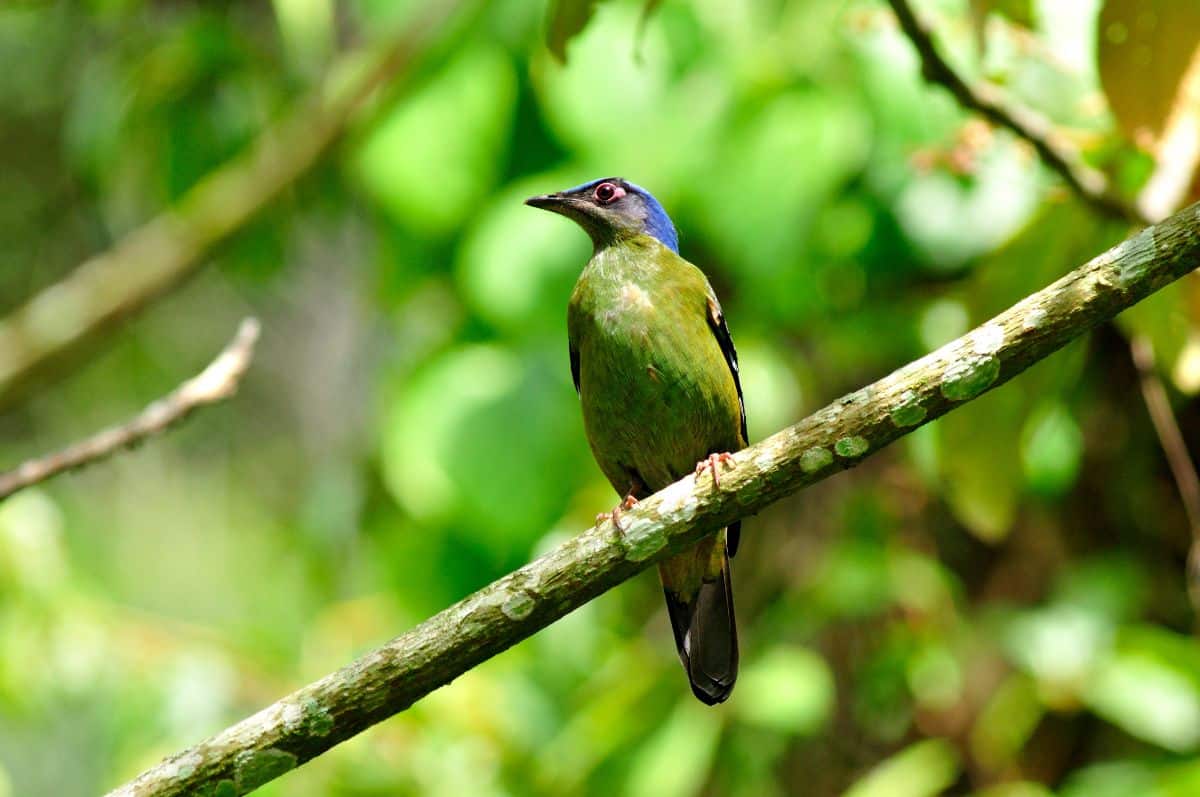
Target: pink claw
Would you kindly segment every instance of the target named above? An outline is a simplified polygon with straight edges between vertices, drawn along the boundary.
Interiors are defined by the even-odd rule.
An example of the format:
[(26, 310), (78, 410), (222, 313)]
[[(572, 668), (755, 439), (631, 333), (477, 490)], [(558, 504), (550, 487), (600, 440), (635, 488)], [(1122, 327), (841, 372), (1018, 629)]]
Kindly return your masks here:
[(611, 520), (618, 531), (623, 532), (625, 530), (620, 521), (621, 513), (626, 510), (631, 509), (639, 503), (639, 500), (630, 493), (626, 495), (622, 501), (614, 507), (612, 511), (607, 513), (601, 513), (596, 516), (596, 521), (597, 525), (607, 520)]
[(721, 452), (712, 454), (697, 463), (694, 475), (698, 479), (705, 470), (710, 470), (712, 475), (715, 488), (720, 488), (720, 483), (719, 474), (720, 466), (725, 465), (736, 466), (736, 461), (733, 455), (728, 452)]

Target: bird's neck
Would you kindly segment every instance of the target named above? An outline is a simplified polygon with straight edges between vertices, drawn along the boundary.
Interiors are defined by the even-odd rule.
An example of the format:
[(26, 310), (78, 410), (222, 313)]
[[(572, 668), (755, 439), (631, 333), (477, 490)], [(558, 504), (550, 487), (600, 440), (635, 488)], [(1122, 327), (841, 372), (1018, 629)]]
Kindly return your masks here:
[(659, 256), (665, 248), (657, 239), (645, 234), (638, 234), (613, 239), (603, 244), (597, 243), (594, 253), (585, 270), (585, 274), (588, 278), (601, 282), (625, 283), (630, 282), (642, 282), (653, 277), (659, 269)]

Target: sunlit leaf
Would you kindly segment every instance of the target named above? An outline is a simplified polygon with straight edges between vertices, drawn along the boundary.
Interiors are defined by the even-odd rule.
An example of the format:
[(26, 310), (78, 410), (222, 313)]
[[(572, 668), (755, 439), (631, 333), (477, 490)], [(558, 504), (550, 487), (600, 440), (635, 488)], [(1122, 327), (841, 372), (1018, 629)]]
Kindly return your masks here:
[(1191, 751), (1200, 746), (1200, 647), (1193, 638), (1152, 626), (1130, 626), (1122, 629), (1113, 655), (1103, 662), (1086, 692), (1087, 701), (1096, 711), (1134, 735), (1173, 751)]
[(636, 797), (688, 797), (699, 793), (712, 767), (722, 725), (720, 715), (693, 701), (690, 697), (679, 703), (668, 719), (651, 738), (643, 743), (634, 759), (627, 786), (623, 793)]
[(834, 682), (826, 663), (821, 657), (805, 649), (796, 647), (776, 647), (746, 665), (739, 677), (738, 699), (735, 705), (738, 715), (743, 721), (783, 733), (808, 734), (816, 732), (827, 719), (834, 699)]
[(1005, 642), (1011, 658), (1036, 679), (1044, 701), (1054, 705), (1071, 705), (1086, 686), (1096, 666), (1106, 659), (1111, 649), (1114, 631), (1105, 618), (1084, 608), (1067, 605), (1056, 605), (1023, 613), (1010, 624), (1005, 635)]
[(1157, 795), (1155, 769), (1152, 763), (1141, 761), (1117, 761), (1085, 767), (1070, 775), (1060, 792), (1061, 797), (1130, 797), (1130, 795)]
[(1096, 712), (1138, 737), (1175, 752), (1194, 751), (1200, 743), (1200, 693), (1193, 683), (1169, 663), (1147, 654), (1131, 650), (1121, 652), (1099, 668), (1087, 693), (1089, 703)]
[(1098, 21), (1098, 57), (1101, 82), (1115, 116), (1125, 134), (1146, 146), (1151, 146), (1162, 132), (1174, 107), (1181, 80), (1195, 57), (1200, 43), (1200, 5), (1192, 0), (1106, 0)]
[(63, 544), (63, 518), (57, 505), (45, 494), (37, 490), (28, 490), (0, 503), (0, 596), (11, 591), (14, 595), (24, 592), (45, 596), (63, 583), (68, 571)]
[(1013, 762), (1036, 728), (1043, 714), (1042, 708), (1035, 685), (1029, 677), (1019, 673), (1009, 676), (993, 693), (976, 719), (970, 735), (970, 747), (973, 757), (984, 767), (993, 771), (1003, 771)]
[(957, 753), (949, 743), (940, 739), (930, 739), (910, 746), (877, 766), (845, 792), (844, 797), (930, 797), (940, 794), (956, 780), (960, 766)]

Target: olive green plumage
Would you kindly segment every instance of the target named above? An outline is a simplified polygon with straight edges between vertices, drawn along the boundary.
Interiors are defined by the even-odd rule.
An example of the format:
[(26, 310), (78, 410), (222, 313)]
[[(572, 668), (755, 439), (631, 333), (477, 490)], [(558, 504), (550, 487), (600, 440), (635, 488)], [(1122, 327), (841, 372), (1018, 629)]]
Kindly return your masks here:
[[(528, 202), (572, 217), (592, 235), (596, 250), (577, 281), (568, 306), (568, 332), (572, 371), (581, 399), (586, 434), (598, 466), (619, 494), (643, 498), (690, 473), (710, 454), (739, 450), (747, 444), (736, 356), (719, 304), (705, 274), (673, 251), (674, 234), (637, 215), (660, 213), (659, 223), (671, 224), (652, 197), (631, 184), (612, 178)], [(659, 567), (678, 650), (695, 694), (709, 705), (727, 699), (736, 678), (738, 656), (728, 558), (736, 549), (738, 529), (735, 525), (662, 562)], [(614, 218), (612, 203), (604, 201), (606, 186), (620, 186), (615, 202), (631, 197)]]
[(653, 492), (694, 471), (697, 461), (716, 451), (737, 451), (745, 442), (739, 439), (740, 403), (735, 384), (709, 320), (708, 303), (713, 293), (703, 273), (650, 236), (640, 235), (616, 242), (597, 251), (580, 276), (568, 304), (568, 338), (579, 359), (579, 384), (585, 428), (597, 462), (608, 480), (624, 495), (637, 475)]

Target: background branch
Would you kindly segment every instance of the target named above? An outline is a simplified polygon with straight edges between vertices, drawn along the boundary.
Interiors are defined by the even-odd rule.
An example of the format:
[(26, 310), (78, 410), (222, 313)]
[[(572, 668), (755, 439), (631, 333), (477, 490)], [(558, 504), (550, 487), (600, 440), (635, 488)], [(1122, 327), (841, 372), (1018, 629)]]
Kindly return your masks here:
[[(1081, 198), (1105, 215), (1123, 219), (1139, 225), (1149, 224), (1153, 220), (1142, 209), (1126, 201), (1114, 192), (1104, 174), (1087, 166), (1072, 148), (1055, 142), (1052, 123), (1033, 112), (1016, 105), (1006, 106), (997, 90), (986, 84), (969, 85), (937, 51), (930, 32), (917, 18), (908, 0), (888, 0), (903, 30), (919, 54), (925, 79), (946, 87), (965, 108), (979, 112), (994, 123), (1010, 130), (1031, 144), (1047, 164), (1056, 171)], [(1131, 358), (1138, 372), (1142, 395), (1188, 518), (1192, 543), (1189, 556), (1188, 575), (1189, 594), (1194, 607), (1200, 610), (1200, 480), (1167, 397), (1166, 388), (1156, 369), (1153, 349), (1147, 339), (1135, 337), (1129, 341)], [(1142, 205), (1160, 206), (1157, 196)], [(1190, 182), (1191, 166), (1189, 162), (1186, 180)]]
[(10, 472), (0, 474), (0, 501), (16, 492), (67, 471), (79, 468), (105, 458), (121, 449), (132, 446), (182, 420), (197, 408), (224, 400), (234, 394), (251, 361), (260, 330), (257, 319), (247, 318), (241, 324), (234, 338), (202, 372), (185, 382), (168, 395), (149, 405), (133, 419), (124, 424), (106, 429), (85, 440), (50, 455), (25, 462)]
[(649, 498), (624, 516), (626, 530), (618, 534), (610, 523), (588, 530), (352, 663), (203, 742), (169, 758), (113, 792), (111, 797), (247, 793), (401, 710), (495, 654), (510, 647), (659, 560), (736, 519), (760, 511), (778, 499), (855, 464), (901, 436), (996, 387), (1075, 338), (1200, 265), (1200, 208), (1198, 204), (1142, 231), (946, 346), (835, 402), (798, 423), (737, 454), (737, 468), (722, 476), (722, 490), (689, 476)]
[(1142, 336), (1135, 336), (1130, 343), (1132, 359), (1138, 371), (1141, 390), (1161, 447), (1165, 454), (1188, 518), (1191, 541), (1188, 560), (1188, 590), (1193, 606), (1200, 607), (1200, 481), (1170, 403), (1163, 383), (1157, 372), (1153, 347), (1149, 340)]
[(1019, 106), (1006, 104), (1001, 91), (986, 83), (968, 84), (940, 54), (934, 44), (931, 32), (917, 17), (908, 0), (888, 0), (904, 32), (919, 53), (925, 79), (946, 87), (964, 108), (978, 112), (994, 124), (1011, 131), (1032, 145), (1046, 164), (1059, 174), (1080, 197), (1106, 215), (1144, 225), (1150, 222), (1136, 207), (1114, 191), (1107, 177), (1101, 172), (1085, 164), (1073, 148), (1059, 142), (1052, 123), (1032, 110)]
[(199, 182), (173, 207), (124, 237), (106, 252), (89, 259), (62, 280), (41, 292), (0, 322), (0, 412), (6, 408), (53, 365), (139, 310), (198, 270), (216, 245), (243, 227), (282, 192), (317, 165), (346, 130), (348, 124), (381, 87), (406, 73), (460, 3), (450, 1), (425, 4), (427, 10), (397, 37), (381, 47), (345, 56), (316, 90), (280, 122), (264, 131), (244, 154)]

